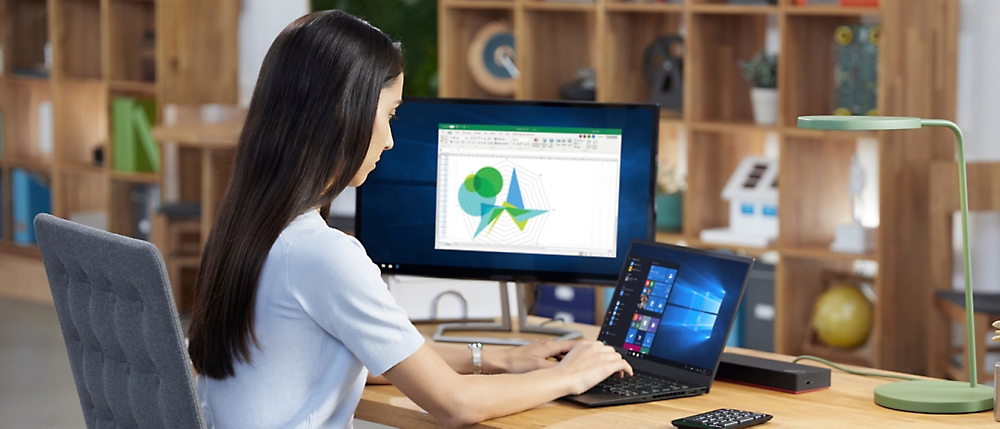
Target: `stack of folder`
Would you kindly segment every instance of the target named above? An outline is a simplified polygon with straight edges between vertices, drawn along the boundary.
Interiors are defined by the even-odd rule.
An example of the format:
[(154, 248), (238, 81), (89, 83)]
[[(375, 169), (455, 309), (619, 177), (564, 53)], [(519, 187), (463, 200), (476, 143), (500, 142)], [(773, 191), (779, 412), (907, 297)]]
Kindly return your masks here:
[(160, 155), (159, 146), (152, 136), (150, 118), (155, 118), (155, 101), (151, 99), (138, 99), (122, 97), (112, 100), (113, 148), (113, 166), (116, 171), (128, 173), (144, 172), (153, 173), (158, 172), (160, 168)]

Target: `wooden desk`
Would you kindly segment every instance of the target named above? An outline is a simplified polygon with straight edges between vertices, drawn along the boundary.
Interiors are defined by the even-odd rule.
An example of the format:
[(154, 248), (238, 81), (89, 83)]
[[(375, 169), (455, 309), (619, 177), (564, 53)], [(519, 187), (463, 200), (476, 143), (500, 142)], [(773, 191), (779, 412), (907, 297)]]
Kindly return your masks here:
[[(497, 428), (549, 427), (558, 429), (615, 427), (622, 428), (671, 428), (670, 420), (720, 408), (734, 408), (773, 414), (772, 421), (758, 427), (763, 428), (883, 427), (932, 428), (953, 427), (996, 427), (992, 412), (957, 415), (935, 415), (898, 412), (877, 406), (873, 400), (873, 391), (876, 386), (895, 380), (881, 378), (857, 376), (833, 370), (831, 388), (820, 391), (794, 395), (717, 381), (707, 395), (639, 404), (598, 408), (588, 408), (560, 401), (555, 401), (517, 414), (483, 422), (475, 427)], [(423, 411), (393, 386), (367, 386), (354, 416), (359, 419), (404, 428), (439, 427), (435, 419)], [(793, 357), (741, 349), (727, 350), (791, 362)], [(595, 326), (573, 324), (589, 339), (595, 339), (599, 328)], [(434, 325), (417, 325), (426, 336), (433, 334)], [(807, 361), (803, 364), (822, 365)]]
[(217, 123), (188, 123), (177, 125), (160, 125), (153, 128), (153, 137), (162, 142), (174, 142), (180, 147), (188, 147), (198, 149), (201, 155), (201, 239), (203, 243), (207, 239), (214, 217), (214, 211), (230, 180), (234, 150), (243, 124), (242, 120)]

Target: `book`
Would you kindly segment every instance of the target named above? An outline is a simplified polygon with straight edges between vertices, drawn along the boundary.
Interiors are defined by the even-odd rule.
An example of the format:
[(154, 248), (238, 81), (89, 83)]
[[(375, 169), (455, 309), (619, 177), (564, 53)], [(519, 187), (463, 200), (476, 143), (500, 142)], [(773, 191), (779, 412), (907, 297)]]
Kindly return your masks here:
[(158, 143), (153, 139), (151, 124), (155, 119), (156, 108), (154, 98), (143, 98), (139, 99), (122, 97), (112, 100), (112, 125), (113, 129), (112, 142), (113, 167), (117, 171), (129, 173), (138, 172), (158, 172), (160, 167), (160, 153)]
[(136, 171), (134, 154), (135, 138), (133, 127), (132, 111), (135, 106), (135, 99), (122, 97), (112, 100), (111, 115), (112, 113), (112, 151), (113, 167), (115, 171), (130, 173)]
[(19, 245), (31, 245), (36, 243), (33, 221), (35, 216), (40, 213), (51, 213), (51, 192), (50, 188), (44, 179), (36, 174), (28, 172), (22, 169), (13, 169), (11, 174), (12, 178), (12, 208), (13, 232), (13, 241)]
[(136, 155), (135, 163), (137, 171), (154, 172), (158, 172), (160, 168), (160, 151), (159, 146), (152, 135), (151, 125), (145, 108), (141, 105), (136, 105), (132, 110), (133, 128), (138, 139), (138, 148), (134, 151)]

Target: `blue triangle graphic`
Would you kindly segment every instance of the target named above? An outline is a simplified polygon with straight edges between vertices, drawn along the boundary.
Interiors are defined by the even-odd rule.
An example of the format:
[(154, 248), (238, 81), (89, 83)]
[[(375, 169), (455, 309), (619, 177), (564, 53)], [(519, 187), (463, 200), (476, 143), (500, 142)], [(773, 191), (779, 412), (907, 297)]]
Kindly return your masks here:
[(512, 173), (512, 177), (506, 201), (510, 204), (518, 208), (524, 209), (524, 205), (516, 173), (516, 169), (514, 169)]

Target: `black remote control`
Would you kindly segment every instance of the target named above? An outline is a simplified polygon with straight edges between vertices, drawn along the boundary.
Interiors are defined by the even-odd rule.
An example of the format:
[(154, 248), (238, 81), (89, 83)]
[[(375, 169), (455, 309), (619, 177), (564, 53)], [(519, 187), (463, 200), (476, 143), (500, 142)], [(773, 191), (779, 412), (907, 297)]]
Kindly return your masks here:
[(670, 423), (679, 428), (702, 429), (736, 429), (743, 428), (767, 422), (772, 419), (773, 415), (738, 410), (734, 409), (718, 409), (713, 411), (674, 420)]

